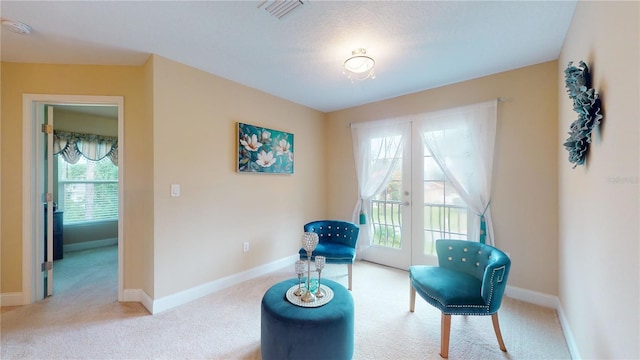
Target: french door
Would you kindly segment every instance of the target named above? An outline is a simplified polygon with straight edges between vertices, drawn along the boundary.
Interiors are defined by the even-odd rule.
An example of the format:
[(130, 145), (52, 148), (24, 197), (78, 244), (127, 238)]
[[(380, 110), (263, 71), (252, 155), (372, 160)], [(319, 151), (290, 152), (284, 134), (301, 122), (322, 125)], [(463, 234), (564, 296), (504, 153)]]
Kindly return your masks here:
[[(373, 229), (371, 245), (362, 255), (365, 260), (401, 269), (405, 269), (414, 264), (436, 265), (437, 261), (435, 250), (435, 240), (443, 238), (467, 239), (467, 208), (423, 143), (421, 134), (417, 127), (412, 127), (411, 136), (402, 143), (401, 159), (396, 165), (386, 186), (372, 198), (369, 210), (369, 225)], [(377, 147), (372, 141), (372, 148)]]
[[(407, 269), (411, 262), (413, 244), (411, 240), (412, 236), (412, 189), (411, 182), (412, 166), (411, 157), (412, 153), (411, 148), (412, 141), (405, 140), (400, 149), (400, 157), (392, 171), (388, 184), (372, 198), (369, 210), (368, 226), (372, 229), (371, 235), (371, 246), (364, 251), (363, 256), (365, 260), (401, 269)], [(400, 138), (394, 135), (371, 140), (371, 152), (379, 157), (386, 156), (383, 152), (376, 150), (380, 147), (387, 148), (386, 143), (392, 143)]]

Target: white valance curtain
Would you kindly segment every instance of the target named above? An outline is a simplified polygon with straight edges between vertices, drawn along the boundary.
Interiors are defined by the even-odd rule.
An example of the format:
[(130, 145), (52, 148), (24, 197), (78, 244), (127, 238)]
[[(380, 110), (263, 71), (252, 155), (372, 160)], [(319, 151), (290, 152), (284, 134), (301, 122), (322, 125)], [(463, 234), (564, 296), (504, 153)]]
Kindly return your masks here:
[[(391, 120), (351, 124), (352, 140), (359, 194), (360, 198), (355, 206), (353, 214), (353, 222), (358, 224), (360, 211), (364, 211), (366, 218), (370, 219), (371, 198), (386, 187), (390, 179), (392, 172), (402, 155), (403, 144), (410, 136), (411, 127), (409, 121)], [(371, 222), (367, 220), (366, 224), (361, 224), (357, 253), (359, 253), (370, 246), (373, 232)]]
[(54, 155), (59, 155), (63, 157), (65, 161), (71, 164), (77, 163), (81, 156), (89, 160), (96, 161), (102, 160), (103, 158), (108, 157), (116, 167), (118, 164), (118, 139), (117, 137), (69, 132), (54, 130), (53, 139), (53, 149)]
[(488, 102), (415, 116), (414, 123), (419, 128), (424, 144), (463, 200), (467, 206), (476, 216), (469, 217), (470, 224), (469, 228), (468, 239), (494, 245), (494, 237), (490, 207), (491, 199), (491, 189), (497, 118), (497, 100)]

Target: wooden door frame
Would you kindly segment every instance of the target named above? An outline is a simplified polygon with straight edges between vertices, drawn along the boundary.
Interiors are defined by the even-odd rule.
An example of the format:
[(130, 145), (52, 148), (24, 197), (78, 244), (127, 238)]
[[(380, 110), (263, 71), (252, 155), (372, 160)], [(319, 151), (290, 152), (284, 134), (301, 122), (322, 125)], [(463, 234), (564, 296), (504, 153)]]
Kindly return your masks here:
[(37, 107), (44, 104), (53, 105), (109, 105), (118, 107), (118, 162), (119, 166), (118, 177), (118, 199), (119, 203), (118, 220), (118, 301), (123, 301), (124, 271), (124, 246), (125, 242), (124, 233), (124, 165), (125, 161), (124, 142), (124, 98), (120, 96), (57, 95), (45, 94), (23, 94), (23, 113), (22, 180), (23, 187), (22, 196), (22, 286), (23, 304), (29, 304), (39, 300), (37, 288), (42, 282), (43, 276), (38, 264), (36, 246), (38, 239), (36, 238), (37, 228), (43, 213), (36, 210), (36, 205), (41, 203), (38, 192), (38, 172), (36, 168), (38, 164), (38, 145), (40, 130), (40, 121), (37, 117)]

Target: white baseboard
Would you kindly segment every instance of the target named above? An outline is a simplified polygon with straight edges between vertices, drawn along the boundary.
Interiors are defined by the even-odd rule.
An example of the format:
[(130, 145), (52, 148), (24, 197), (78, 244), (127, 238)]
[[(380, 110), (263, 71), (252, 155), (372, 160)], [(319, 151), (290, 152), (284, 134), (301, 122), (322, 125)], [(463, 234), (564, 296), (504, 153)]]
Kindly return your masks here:
[(149, 295), (145, 291), (141, 289), (124, 289), (123, 294), (123, 302), (140, 302), (149, 312), (153, 314), (153, 301)]
[(85, 250), (95, 248), (107, 246), (118, 245), (118, 238), (108, 238), (110, 239), (105, 239), (90, 241), (63, 245), (63, 252), (68, 252)]
[(264, 265), (222, 278), (205, 284), (154, 300), (151, 313), (156, 314), (170, 309), (235, 285), (240, 283), (263, 275), (269, 272), (280, 269), (295, 262), (300, 256), (296, 254)]
[(560, 304), (557, 296), (555, 296), (543, 293), (525, 289), (507, 285), (505, 292), (505, 296), (515, 299), (538, 305), (546, 307), (555, 309), (557, 310)]
[(15, 306), (24, 305), (24, 300), (23, 296), (24, 296), (22, 292), (14, 292), (10, 293), (6, 293), (0, 294), (0, 306), (4, 307), (5, 306)]
[(551, 295), (508, 285), (505, 291), (505, 296), (537, 305), (555, 309), (558, 315), (559, 321), (572, 359), (581, 359), (572, 333), (567, 319), (558, 297)]
[(573, 334), (569, 325), (565, 312), (560, 302), (557, 309), (556, 309), (558, 313), (559, 319), (569, 350), (572, 359), (582, 359), (579, 353)]

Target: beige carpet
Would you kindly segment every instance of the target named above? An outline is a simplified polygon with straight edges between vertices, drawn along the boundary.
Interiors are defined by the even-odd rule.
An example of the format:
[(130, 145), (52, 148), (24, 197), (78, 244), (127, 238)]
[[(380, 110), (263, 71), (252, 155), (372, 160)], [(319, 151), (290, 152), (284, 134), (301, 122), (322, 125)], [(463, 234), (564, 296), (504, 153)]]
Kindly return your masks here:
[[(2, 308), (1, 359), (260, 359), (260, 302), (263, 294), (273, 283), (293, 277), (293, 267), (274, 272), (168, 311), (152, 316), (139, 303), (117, 303), (116, 266), (117, 248), (111, 247), (65, 255), (65, 259), (55, 264), (55, 296), (30, 306)], [(408, 272), (359, 261), (354, 266), (355, 338), (355, 359), (439, 359), (440, 313), (418, 297), (415, 314), (409, 312)], [(556, 311), (506, 298), (499, 313), (502, 332), (508, 353), (500, 352), (489, 317), (452, 317), (450, 359), (570, 359)], [(328, 265), (325, 272), (328, 277), (346, 285), (346, 266)]]

